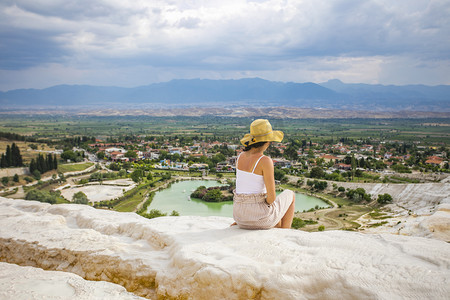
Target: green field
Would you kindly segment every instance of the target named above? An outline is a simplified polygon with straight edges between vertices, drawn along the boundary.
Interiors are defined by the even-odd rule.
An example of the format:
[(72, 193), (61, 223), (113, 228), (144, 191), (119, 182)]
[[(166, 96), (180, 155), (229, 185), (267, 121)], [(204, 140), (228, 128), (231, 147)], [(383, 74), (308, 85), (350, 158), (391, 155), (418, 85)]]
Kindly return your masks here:
[(82, 171), (92, 166), (95, 163), (89, 162), (85, 162), (87, 163), (70, 164), (58, 165), (58, 172), (64, 173), (67, 172), (71, 172)]
[[(103, 138), (127, 135), (135, 135), (159, 137), (166, 136), (189, 137), (220, 139), (238, 143), (240, 137), (248, 131), (249, 125), (254, 118), (241, 118), (206, 116), (198, 117), (111, 116), (107, 117), (94, 116), (22, 115), (12, 115), (2, 114), (0, 118), (0, 132), (11, 132), (23, 135), (31, 135), (42, 140), (78, 136), (93, 136)], [(450, 119), (411, 119), (270, 119), (273, 127), (284, 131), (287, 138), (292, 139), (306, 139), (314, 142), (329, 141), (337, 141), (342, 138), (348, 138), (356, 140), (369, 138), (380, 140), (388, 140), (412, 142), (419, 142), (425, 145), (448, 145), (450, 141)]]

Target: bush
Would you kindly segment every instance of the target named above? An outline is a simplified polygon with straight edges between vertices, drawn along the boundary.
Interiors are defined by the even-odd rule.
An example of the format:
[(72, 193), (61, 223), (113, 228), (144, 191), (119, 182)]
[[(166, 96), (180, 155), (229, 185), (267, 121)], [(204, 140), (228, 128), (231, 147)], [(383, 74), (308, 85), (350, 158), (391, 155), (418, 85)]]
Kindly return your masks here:
[(349, 189), (346, 194), (347, 197), (351, 200), (356, 202), (360, 202), (364, 200), (366, 201), (370, 201), (371, 199), (370, 194), (367, 194), (364, 188), (358, 188), (356, 189)]
[(292, 228), (296, 229), (304, 227), (306, 225), (304, 221), (301, 218), (295, 217), (294, 216), (291, 227)]
[(35, 169), (37, 170), (34, 170), (32, 174), (33, 176), (36, 180), (40, 180), (41, 178), (41, 172), (40, 174), (39, 170)]
[(142, 178), (144, 175), (143, 171), (141, 169), (137, 169), (133, 171), (130, 176), (133, 181), (137, 183), (139, 183), (142, 179)]
[(310, 173), (310, 177), (313, 178), (317, 178), (319, 179), (324, 177), (325, 175), (325, 173), (321, 167), (313, 167)]
[(19, 178), (18, 174), (15, 174), (13, 177), (13, 181), (15, 182), (19, 182)]
[(64, 200), (61, 196), (59, 191), (45, 191), (41, 190), (33, 189), (26, 194), (25, 199), (28, 200), (35, 200), (52, 204), (54, 204), (59, 200)]
[(30, 177), (28, 176), (23, 179), (28, 182), (29, 183), (30, 183), (34, 180)]
[(221, 189), (210, 189), (212, 190), (208, 190), (202, 199), (205, 201), (210, 202), (218, 202), (222, 201), (222, 194), (220, 190)]
[(399, 173), (412, 173), (410, 169), (406, 166), (401, 164), (395, 164), (391, 166), (391, 170), (392, 169), (395, 171)]
[(167, 214), (165, 213), (160, 212), (162, 211), (155, 209), (151, 209), (149, 213), (146, 213), (140, 214), (144, 217), (150, 219), (159, 217), (163, 216), (167, 216)]
[(284, 171), (278, 168), (275, 168), (274, 171), (274, 176), (275, 180), (277, 180), (281, 182), (283, 182), (287, 181), (287, 178)]
[(173, 210), (171, 214), (169, 215), (172, 216), (180, 216), (179, 212), (174, 210)]
[(296, 217), (294, 217), (293, 220), (291, 227), (292, 228), (297, 229), (305, 226), (306, 225), (316, 224), (318, 223), (317, 221), (309, 220), (304, 220), (300, 218)]
[(318, 228), (318, 231), (324, 231), (325, 229), (324, 225), (320, 225)]
[(393, 198), (392, 197), (390, 194), (384, 193), (386, 194), (382, 194), (378, 195), (378, 197), (377, 202), (381, 204), (392, 203)]
[(9, 178), (5, 176), (6, 177), (2, 177), (1, 181), (3, 185), (7, 186), (6, 185), (8, 184), (9, 180)]
[(75, 193), (72, 198), (72, 202), (76, 204), (88, 204), (89, 202), (87, 197), (86, 194), (80, 191), (80, 192)]
[(341, 186), (339, 188), (338, 186), (338, 191), (341, 192), (345, 192), (345, 188)]
[(315, 180), (314, 184), (314, 188), (319, 191), (321, 191), (325, 189), (326, 187), (327, 189), (328, 183), (325, 181), (317, 181)]

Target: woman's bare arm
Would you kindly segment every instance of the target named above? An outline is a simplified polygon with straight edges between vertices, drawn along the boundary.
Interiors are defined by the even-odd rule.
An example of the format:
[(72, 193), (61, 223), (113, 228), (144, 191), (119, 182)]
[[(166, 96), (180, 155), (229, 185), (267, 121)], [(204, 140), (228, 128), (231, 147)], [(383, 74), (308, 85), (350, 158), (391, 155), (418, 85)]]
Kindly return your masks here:
[(264, 181), (267, 191), (267, 197), (266, 201), (268, 204), (272, 204), (275, 200), (276, 196), (275, 189), (274, 168), (273, 162), (271, 158), (270, 158), (266, 156), (262, 158), (260, 162), (262, 167), (262, 173)]

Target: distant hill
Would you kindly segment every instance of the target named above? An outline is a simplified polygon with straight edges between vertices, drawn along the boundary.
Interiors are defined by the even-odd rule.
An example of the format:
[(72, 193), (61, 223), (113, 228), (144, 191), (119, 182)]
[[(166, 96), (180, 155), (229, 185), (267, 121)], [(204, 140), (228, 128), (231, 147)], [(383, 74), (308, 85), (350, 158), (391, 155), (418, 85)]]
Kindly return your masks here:
[(450, 111), (450, 86), (446, 85), (433, 86), (417, 85), (408, 85), (404, 86), (386, 85), (354, 84), (347, 84), (335, 79), (324, 83), (320, 83), (320, 85), (336, 92), (346, 99), (344, 108), (349, 109), (349, 106), (358, 107), (366, 106), (369, 108), (389, 108), (392, 110), (443, 111)]
[(60, 85), (44, 89), (19, 89), (6, 92), (0, 92), (0, 104), (3, 108), (30, 106), (68, 106), (142, 104), (169, 105), (236, 105), (289, 106), (300, 107), (357, 110), (385, 110), (450, 111), (450, 86), (439, 86), (433, 87), (420, 85), (400, 86), (391, 86), (360, 84), (345, 84), (338, 80), (333, 80), (320, 84), (310, 83), (276, 82), (255, 78), (234, 80), (204, 80), (200, 79), (184, 80), (175, 80), (132, 88), (91, 86), (85, 85)]

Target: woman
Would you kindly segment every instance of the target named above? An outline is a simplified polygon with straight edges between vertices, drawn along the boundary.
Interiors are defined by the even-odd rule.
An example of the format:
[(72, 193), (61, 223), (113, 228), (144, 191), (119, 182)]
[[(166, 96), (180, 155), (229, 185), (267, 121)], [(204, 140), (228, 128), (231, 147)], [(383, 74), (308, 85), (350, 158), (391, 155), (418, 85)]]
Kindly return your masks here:
[(274, 168), (272, 159), (263, 154), (272, 141), (281, 142), (284, 135), (281, 131), (273, 131), (271, 125), (268, 120), (260, 119), (253, 121), (250, 127), (250, 134), (246, 134), (240, 141), (245, 146), (244, 151), (238, 158), (236, 162), (236, 187), (234, 194), (233, 215), (235, 222), (233, 225), (237, 225), (241, 228), (248, 229), (267, 229), (275, 227), (282, 228), (290, 228), (293, 220), (295, 204), (295, 194), (290, 190), (286, 190), (276, 197), (275, 189)]

